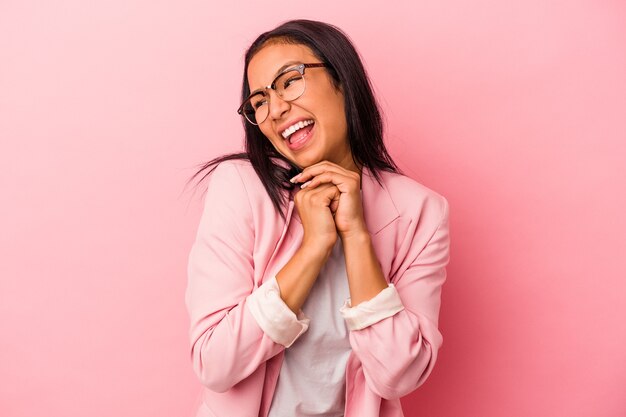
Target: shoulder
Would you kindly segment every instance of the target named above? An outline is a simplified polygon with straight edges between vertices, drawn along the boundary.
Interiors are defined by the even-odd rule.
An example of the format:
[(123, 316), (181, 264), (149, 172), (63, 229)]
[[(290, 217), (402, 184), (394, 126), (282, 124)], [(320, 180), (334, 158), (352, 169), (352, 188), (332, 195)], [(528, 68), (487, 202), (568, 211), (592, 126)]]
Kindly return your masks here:
[(211, 172), (211, 177), (219, 177), (222, 179), (228, 179), (230, 175), (236, 174), (239, 176), (244, 176), (248, 175), (248, 171), (255, 172), (249, 160), (239, 159), (232, 159), (230, 160), (225, 160), (218, 163), (214, 167)]
[(241, 159), (232, 159), (223, 161), (216, 165), (208, 177), (208, 189), (219, 190), (219, 198), (222, 199), (226, 198), (241, 203), (248, 201), (250, 206), (257, 210), (262, 206), (272, 204), (260, 178), (249, 160)]
[(261, 183), (250, 161), (242, 159), (234, 159), (220, 162), (212, 169), (209, 176), (209, 186), (214, 185), (218, 185), (236, 187), (247, 189), (255, 186), (256, 182)]
[(397, 210), (400, 217), (409, 218), (420, 218), (420, 221), (431, 222), (437, 225), (448, 218), (449, 204), (447, 200), (443, 195), (410, 177), (399, 173), (381, 172), (383, 179), (384, 185)]
[(206, 198), (237, 201), (248, 200), (249, 196), (250, 178), (250, 174), (247, 165), (254, 172), (249, 162), (242, 160), (226, 160), (218, 163), (210, 169), (207, 178), (207, 194)]

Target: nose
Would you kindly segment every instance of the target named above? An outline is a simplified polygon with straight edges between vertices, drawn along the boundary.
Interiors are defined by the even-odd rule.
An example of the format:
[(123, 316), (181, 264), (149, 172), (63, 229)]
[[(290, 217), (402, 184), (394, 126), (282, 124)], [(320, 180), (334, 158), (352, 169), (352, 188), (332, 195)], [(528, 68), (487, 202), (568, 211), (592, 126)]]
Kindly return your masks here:
[(275, 91), (270, 89), (269, 92), (270, 98), (269, 103), (269, 115), (272, 119), (276, 120), (281, 118), (285, 112), (287, 112), (290, 108), (290, 104), (286, 101), (281, 98)]

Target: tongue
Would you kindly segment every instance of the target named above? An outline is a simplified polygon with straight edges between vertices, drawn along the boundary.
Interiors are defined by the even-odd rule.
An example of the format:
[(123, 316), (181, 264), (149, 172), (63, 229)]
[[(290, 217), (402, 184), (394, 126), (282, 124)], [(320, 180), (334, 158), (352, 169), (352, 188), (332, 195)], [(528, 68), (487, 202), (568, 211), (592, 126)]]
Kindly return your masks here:
[(290, 143), (295, 143), (301, 140), (305, 136), (309, 133), (313, 126), (313, 124), (312, 124), (300, 129), (291, 135), (289, 139)]

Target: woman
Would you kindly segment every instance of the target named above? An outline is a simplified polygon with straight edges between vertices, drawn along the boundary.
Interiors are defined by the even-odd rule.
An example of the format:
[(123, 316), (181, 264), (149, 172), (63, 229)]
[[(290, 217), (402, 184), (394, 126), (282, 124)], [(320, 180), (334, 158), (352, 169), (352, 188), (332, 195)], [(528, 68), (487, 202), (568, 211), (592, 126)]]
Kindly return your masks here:
[(293, 20), (259, 36), (246, 52), (241, 107), (246, 137), (246, 153), (222, 156), (204, 165), (197, 174), (213, 165), (197, 236), (190, 254), (186, 302), (191, 320), (190, 337), (193, 368), (203, 385), (203, 401), (196, 416), (318, 416), (402, 417), (400, 398), (420, 386), (432, 371), (442, 339), (438, 326), (441, 287), (445, 280), (449, 256), (448, 203), (444, 197), (400, 173), (384, 146), (380, 113), (360, 58), (346, 35), (332, 25), (308, 20)]

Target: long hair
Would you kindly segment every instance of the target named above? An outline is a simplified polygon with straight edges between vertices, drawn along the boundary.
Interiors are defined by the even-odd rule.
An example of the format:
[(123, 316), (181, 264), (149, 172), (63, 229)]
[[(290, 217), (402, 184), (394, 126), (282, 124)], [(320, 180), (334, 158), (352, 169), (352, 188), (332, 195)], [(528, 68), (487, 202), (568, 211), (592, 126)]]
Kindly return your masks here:
[[(381, 186), (380, 171), (402, 173), (387, 151), (383, 139), (383, 124), (379, 106), (374, 95), (372, 86), (357, 51), (346, 34), (336, 27), (323, 22), (300, 19), (285, 22), (274, 29), (261, 34), (251, 45), (246, 52), (242, 83), (241, 100), (245, 100), (250, 94), (247, 73), (250, 61), (265, 45), (276, 43), (298, 44), (308, 46), (320, 61), (328, 65), (326, 69), (331, 76), (335, 88), (342, 86), (345, 100), (344, 104), (350, 150), (355, 163), (367, 167)], [(301, 171), (299, 167), (277, 152), (269, 140), (264, 136), (259, 127), (249, 123), (242, 117), (245, 134), (245, 152), (226, 154), (203, 164), (190, 180), (207, 170), (201, 181), (213, 171), (209, 168), (227, 160), (238, 159), (249, 160), (267, 191), (277, 211), (285, 218), (283, 209), (287, 202), (282, 192), (291, 190), (296, 186), (288, 180)]]

